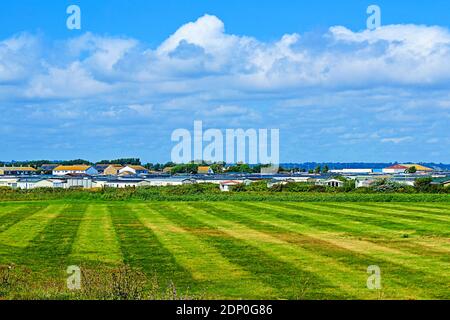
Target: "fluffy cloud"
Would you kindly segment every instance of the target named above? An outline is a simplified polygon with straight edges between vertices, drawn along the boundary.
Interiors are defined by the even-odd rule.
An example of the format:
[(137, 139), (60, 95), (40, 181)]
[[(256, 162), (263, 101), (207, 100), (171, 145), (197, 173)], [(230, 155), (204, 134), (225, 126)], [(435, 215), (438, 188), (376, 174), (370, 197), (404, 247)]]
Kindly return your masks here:
[(66, 41), (60, 59), (38, 50), (40, 39), (29, 35), (20, 35), (0, 42), (0, 83), (27, 79), (26, 87), (21, 86), (24, 96), (30, 98), (60, 98), (89, 97), (104, 93), (111, 89), (128, 91), (132, 95), (156, 96), (160, 94), (190, 94), (198, 92), (223, 94), (226, 90), (229, 94), (264, 93), (284, 93), (291, 90), (309, 88), (327, 88), (343, 90), (391, 86), (447, 86), (450, 80), (450, 33), (445, 28), (410, 25), (397, 25), (385, 26), (373, 31), (355, 32), (340, 26), (332, 27), (327, 33), (315, 36), (322, 42), (320, 47), (309, 45), (308, 40), (297, 34), (287, 34), (277, 41), (268, 43), (259, 41), (255, 38), (228, 34), (222, 21), (214, 16), (206, 15), (181, 27), (156, 49), (151, 49), (134, 39), (97, 36), (89, 33)]
[(28, 74), (36, 72), (39, 67), (40, 41), (39, 37), (32, 36), (27, 34), (21, 34), (0, 42), (0, 85), (15, 84), (26, 79)]
[(93, 78), (89, 71), (82, 67), (82, 65), (78, 62), (74, 62), (65, 68), (57, 68), (53, 67), (49, 68), (46, 74), (40, 74), (35, 76), (30, 82), (25, 92), (25, 96), (32, 98), (65, 98), (69, 99), (76, 98), (88, 97), (108, 91), (109, 85)]
[[(373, 153), (386, 152), (411, 154), (407, 149), (401, 150), (398, 146), (408, 146), (414, 142), (430, 144), (445, 133), (449, 117), (450, 57), (450, 32), (443, 27), (414, 25), (388, 25), (373, 31), (353, 31), (341, 26), (332, 27), (323, 34), (287, 34), (272, 42), (263, 42), (253, 37), (228, 34), (224, 24), (217, 16), (205, 15), (197, 20), (183, 25), (154, 49), (135, 39), (87, 34), (61, 42), (46, 41), (42, 36), (22, 34), (0, 41), (0, 109), (10, 110), (11, 116), (1, 120), (10, 132), (14, 115), (26, 109), (31, 118), (43, 119), (49, 114), (61, 122), (55, 130), (65, 131), (80, 123), (98, 125), (113, 138), (138, 132), (136, 127), (147, 121), (162, 134), (171, 126), (187, 126), (195, 119), (210, 121), (210, 126), (240, 126), (257, 125), (280, 128), (288, 133), (285, 139), (297, 154), (299, 141), (313, 140), (311, 148), (322, 146), (327, 150), (343, 153), (348, 152), (348, 145), (362, 146), (367, 142), (374, 146)], [(310, 161), (319, 154), (306, 153)], [(166, 126), (156, 119), (170, 119)], [(323, 141), (337, 138), (332, 145)], [(114, 130), (109, 129), (113, 122)]]
[(391, 143), (398, 144), (407, 141), (412, 141), (413, 139), (414, 138), (408, 136), (406, 137), (401, 137), (389, 138), (385, 138), (380, 141), (383, 143)]
[(102, 37), (96, 36), (90, 33), (89, 33), (77, 38), (69, 40), (66, 45), (69, 56), (77, 58), (84, 55), (86, 57), (82, 60), (84, 65), (91, 70), (98, 72), (100, 76), (113, 71), (117, 65), (118, 62), (123, 60), (125, 56), (133, 50), (138, 45), (138, 41), (131, 39), (120, 38)]

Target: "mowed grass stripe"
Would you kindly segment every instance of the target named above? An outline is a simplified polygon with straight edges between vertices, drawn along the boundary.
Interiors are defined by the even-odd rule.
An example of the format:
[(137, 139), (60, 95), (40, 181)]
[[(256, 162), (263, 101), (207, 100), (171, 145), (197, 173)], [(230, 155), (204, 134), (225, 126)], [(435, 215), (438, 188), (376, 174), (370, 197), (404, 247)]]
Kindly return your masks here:
[[(383, 231), (383, 236), (391, 238), (395, 240), (410, 232), (425, 236), (435, 236), (445, 237), (447, 232), (446, 225), (439, 222), (428, 224), (429, 229), (422, 229), (420, 223), (413, 221), (406, 225), (402, 223), (392, 222), (389, 217), (378, 219), (378, 223), (373, 223), (373, 216), (377, 214), (375, 209), (366, 209), (372, 212), (366, 215), (362, 212), (367, 208), (363, 206), (356, 208), (353, 203), (347, 205), (342, 203), (323, 203), (319, 204), (305, 203), (287, 203), (281, 204), (273, 203), (272, 205), (284, 210), (289, 210), (294, 213), (302, 216), (302, 220), (308, 221), (309, 217), (305, 217), (305, 212), (310, 216), (318, 214), (319, 220), (325, 220), (333, 224), (330, 228), (336, 231), (359, 233), (363, 236), (368, 236), (377, 237), (380, 231)], [(351, 226), (356, 226), (352, 230)]]
[[(264, 210), (264, 206), (275, 210), (275, 215), (280, 218), (297, 223), (306, 224), (324, 230), (332, 230), (335, 232), (341, 232), (349, 235), (358, 236), (372, 242), (376, 243), (380, 246), (383, 246), (394, 254), (405, 254), (406, 250), (409, 254), (416, 255), (418, 250), (424, 255), (432, 258), (431, 263), (448, 262), (448, 256), (441, 255), (437, 245), (434, 249), (417, 244), (416, 248), (412, 248), (408, 245), (402, 246), (407, 240), (401, 237), (406, 233), (413, 233), (417, 230), (411, 229), (404, 229), (398, 230), (398, 228), (392, 229), (379, 227), (369, 223), (365, 223), (363, 218), (356, 217), (346, 214), (349, 209), (343, 209), (335, 207), (331, 208), (326, 207), (334, 204), (310, 204), (286, 203), (282, 204), (274, 203), (264, 205), (252, 203), (243, 205), (252, 207), (258, 210)], [(445, 243), (446, 238), (441, 236), (435, 239), (441, 243)], [(385, 239), (389, 239), (382, 243), (378, 243), (376, 239)], [(324, 220), (329, 226), (324, 228), (322, 224)], [(320, 220), (315, 224), (314, 219)], [(430, 233), (424, 234), (429, 235)], [(404, 240), (404, 242), (399, 241)]]
[(72, 258), (77, 261), (84, 262), (96, 262), (117, 265), (121, 264), (123, 261), (122, 253), (119, 244), (112, 222), (109, 210), (105, 204), (96, 204), (94, 205), (89, 205), (81, 222), (76, 239), (72, 251)]
[(295, 247), (285, 241), (273, 236), (268, 233), (259, 231), (252, 227), (248, 227), (236, 221), (227, 220), (216, 215), (209, 214), (203, 209), (196, 207), (197, 211), (194, 216), (199, 220), (211, 226), (215, 226), (220, 230), (229, 235), (241, 241), (243, 241), (259, 249), (269, 255), (283, 262), (289, 263), (300, 269), (310, 272), (315, 272), (324, 282), (328, 282), (332, 284), (347, 296), (353, 296), (353, 288), (357, 287), (364, 288), (366, 275), (358, 273), (344, 265), (334, 260), (310, 252), (300, 247)]
[(320, 210), (328, 215), (338, 213), (340, 218), (346, 221), (351, 222), (363, 223), (368, 225), (380, 227), (389, 230), (396, 231), (403, 234), (412, 232), (421, 235), (445, 235), (446, 231), (437, 229), (437, 224), (424, 222), (420, 223), (403, 218), (397, 217), (383, 213), (367, 206), (361, 206), (344, 203), (324, 203), (320, 204), (302, 204), (302, 207), (314, 208)]
[(365, 226), (369, 226), (369, 228), (373, 228), (377, 227), (382, 228), (388, 231), (396, 232), (398, 236), (412, 232), (419, 235), (431, 235), (429, 234), (444, 236), (449, 233), (446, 231), (437, 229), (435, 224), (427, 224), (425, 229), (423, 226), (405, 219), (395, 218), (391, 218), (387, 216), (380, 217), (375, 210), (365, 208), (359, 209), (353, 207), (349, 205), (338, 203), (322, 203), (318, 204), (308, 203), (286, 203), (281, 204), (272, 204), (270, 205), (286, 208), (290, 208), (294, 210), (299, 210), (321, 215), (325, 219), (326, 219), (342, 226), (356, 226), (355, 232), (358, 231), (361, 233)]
[(377, 210), (368, 206), (351, 203), (336, 203), (332, 204), (326, 203), (328, 204), (318, 204), (313, 206), (318, 207), (336, 209), (342, 214), (352, 218), (352, 220), (382, 227), (387, 229), (400, 230), (412, 230), (414, 233), (422, 235), (434, 235), (447, 237), (450, 236), (450, 228), (443, 228), (444, 223), (437, 223), (422, 221), (419, 223), (416, 221), (412, 221), (408, 219), (394, 216), (387, 213), (383, 213), (383, 210)]
[[(234, 237), (220, 230), (216, 227), (205, 223), (198, 220), (198, 210), (183, 203), (183, 206), (158, 203), (158, 206), (163, 206), (168, 209), (164, 211), (167, 218), (179, 226), (194, 234), (202, 240), (213, 246), (225, 257), (231, 262), (252, 273), (254, 278), (274, 288), (278, 294), (264, 298), (271, 299), (324, 299), (325, 297), (329, 299), (349, 298), (350, 296), (343, 292), (337, 287), (325, 281), (317, 276), (317, 274), (303, 270), (289, 263), (284, 262), (267, 253), (255, 246)], [(246, 299), (258, 298), (253, 296), (252, 292), (248, 292)]]
[(47, 206), (43, 204), (33, 204), (35, 205), (24, 206), (20, 206), (12, 209), (8, 212), (0, 217), (0, 232), (3, 232), (12, 226), (24, 219), (31, 216), (37, 212), (45, 208)]
[[(392, 254), (391, 250), (369, 242), (356, 239), (341, 238), (336, 234), (329, 232), (325, 232), (274, 217), (263, 210), (252, 210), (248, 208), (242, 208), (241, 205), (227, 203), (225, 204), (211, 204), (210, 207), (215, 208), (218, 215), (225, 218), (238, 216), (240, 222), (266, 232), (271, 232), (274, 236), (279, 237), (293, 244), (321, 255), (330, 257), (336, 260), (364, 273), (369, 265), (378, 265), (382, 268), (384, 275), (384, 288), (383, 293), (385, 298), (429, 298), (434, 297), (431, 288), (438, 286), (445, 288), (447, 283), (438, 281), (442, 278), (435, 276), (430, 277), (429, 270), (423, 268), (418, 270), (405, 263), (394, 262), (384, 258), (387, 252)], [(441, 263), (435, 271), (439, 274), (446, 271), (445, 265)], [(439, 280), (423, 285), (423, 281), (426, 277)], [(412, 282), (419, 288), (424, 287), (423, 290), (409, 290)], [(433, 260), (429, 260), (430, 263), (437, 263)], [(416, 259), (423, 258), (415, 256)]]
[(432, 214), (446, 216), (447, 218), (450, 214), (450, 203), (444, 203), (440, 204), (436, 203), (431, 204), (425, 203), (420, 203), (418, 206), (414, 205), (413, 209), (416, 210), (422, 210), (427, 212), (431, 212)]
[(381, 231), (387, 234), (392, 233), (392, 231), (381, 227), (373, 226), (356, 221), (349, 221), (337, 214), (327, 210), (311, 207), (304, 207), (296, 203), (267, 203), (262, 204), (258, 203), (248, 203), (242, 203), (243, 207), (251, 208), (254, 210), (264, 210), (278, 218), (300, 224), (326, 232), (357, 234), (364, 236), (377, 236)]
[[(115, 234), (117, 252), (134, 267), (143, 269), (149, 275), (157, 275), (162, 287), (173, 280), (178, 290), (209, 298), (233, 298), (258, 299), (262, 298), (279, 299), (344, 299), (349, 298), (372, 299), (381, 297), (388, 299), (449, 299), (448, 277), (450, 273), (450, 247), (448, 223), (440, 221), (449, 219), (445, 204), (436, 209), (433, 204), (413, 204), (343, 203), (246, 202), (147, 202), (72, 204), (60, 204), (56, 201), (0, 205), (0, 222), (4, 221), (4, 228), (0, 233), (0, 264), (12, 264), (31, 268), (36, 279), (44, 283), (65, 285), (67, 265), (91, 262), (91, 254), (100, 252), (97, 242), (110, 241)], [(380, 265), (382, 273), (383, 291), (368, 291), (365, 286), (368, 275), (366, 269), (368, 264)], [(112, 265), (99, 258), (98, 267)], [(20, 211), (24, 208), (34, 212), (29, 215)], [(428, 215), (427, 206), (433, 207), (434, 213)], [(424, 222), (418, 210), (424, 210)], [(240, 271), (245, 282), (239, 281)], [(356, 273), (360, 278), (357, 282), (354, 278)]]
[[(267, 231), (272, 231), (275, 236), (280, 235), (280, 231), (285, 231), (290, 232), (301, 238), (303, 237), (306, 242), (320, 243), (326, 246), (334, 246), (332, 242), (322, 241), (322, 239), (331, 237), (336, 238), (340, 238), (343, 234), (332, 230), (325, 230), (313, 227), (298, 221), (296, 222), (277, 217), (272, 212), (280, 209), (276, 208), (268, 208), (257, 203), (255, 203), (245, 207), (235, 204), (225, 204), (225, 210), (234, 211), (234, 213), (240, 217), (241, 221), (243, 216), (247, 221), (247, 223), (267, 228)], [(370, 253), (376, 252), (383, 253), (387, 252), (398, 253), (398, 250), (392, 250), (389, 248), (374, 244), (374, 243), (358, 239), (353, 239), (356, 241), (355, 246), (361, 247), (365, 252)], [(359, 253), (348, 248), (336, 246), (350, 254), (359, 254)], [(327, 251), (324, 255), (330, 255)], [(344, 235), (348, 237), (348, 233)]]
[(64, 206), (58, 205), (51, 205), (24, 219), (15, 224), (5, 231), (0, 234), (0, 243), (10, 245), (16, 247), (23, 248), (28, 246), (29, 242), (35, 238), (38, 234), (44, 230), (48, 223), (59, 215), (64, 208)]
[(436, 215), (425, 211), (421, 212), (416, 212), (412, 206), (408, 208), (406, 207), (403, 208), (392, 206), (388, 204), (371, 204), (367, 203), (366, 206), (370, 209), (376, 210), (385, 213), (389, 213), (390, 216), (408, 219), (414, 221), (418, 221), (430, 223), (445, 223), (450, 224), (450, 215), (446, 216), (444, 214), (440, 215)]
[(4, 205), (6, 204), (1, 204), (0, 207), (0, 219), (7, 214), (10, 214), (26, 206), (23, 205), (11, 204)]
[[(420, 284), (425, 273), (412, 269), (406, 268), (403, 264), (393, 263), (382, 258), (386, 250), (391, 251), (387, 248), (377, 246), (369, 242), (361, 241), (345, 240), (348, 245), (344, 245), (339, 241), (334, 241), (340, 237), (332, 232), (316, 231), (312, 228), (274, 217), (265, 210), (244, 208), (239, 205), (226, 203), (217, 214), (224, 218), (231, 216), (238, 216), (240, 223), (244, 223), (255, 228), (268, 232), (272, 232), (275, 237), (279, 237), (292, 244), (300, 246), (305, 249), (317, 254), (334, 259), (350, 267), (361, 274), (365, 274), (368, 266), (374, 264), (379, 265), (388, 276), (384, 278), (384, 286), (383, 295), (392, 298), (408, 297), (412, 299), (417, 297), (428, 298), (433, 297), (425, 290), (415, 290), (413, 293), (409, 288), (409, 283), (413, 280)], [(362, 292), (366, 294), (365, 298), (372, 298), (376, 297), (373, 292), (368, 290)], [(405, 274), (414, 275), (408, 279), (404, 279)], [(354, 251), (353, 248), (358, 248), (361, 247), (361, 250)], [(219, 207), (219, 204), (213, 204), (214, 207)], [(226, 207), (232, 207), (231, 211)], [(259, 222), (264, 220), (264, 224)], [(378, 253), (374, 255), (374, 251)]]
[(170, 251), (166, 249), (151, 230), (143, 225), (136, 215), (132, 207), (121, 204), (108, 205), (108, 209), (111, 215), (113, 226), (118, 237), (124, 263), (133, 267), (141, 270), (151, 277), (156, 276), (159, 283), (164, 286), (174, 283), (177, 287), (187, 291), (195, 282), (188, 270), (179, 265)]
[[(403, 203), (395, 203), (396, 205), (401, 206), (408, 206), (420, 209), (431, 209), (431, 211), (439, 214), (440, 213), (444, 213), (448, 216), (450, 208), (450, 203), (446, 202), (418, 202), (416, 203), (407, 203), (409, 204)], [(450, 194), (449, 197), (450, 199)]]
[(65, 206), (64, 211), (59, 214), (57, 218), (53, 219), (46, 225), (45, 229), (41, 232), (30, 242), (28, 247), (23, 251), (26, 253), (23, 257), (25, 264), (41, 270), (45, 269), (51, 271), (58, 272), (60, 275), (64, 273), (67, 267), (72, 264), (69, 257), (72, 250), (72, 246), (76, 238), (79, 226), (83, 218), (87, 206), (83, 204), (73, 204)]
[(436, 203), (436, 205), (425, 206), (421, 204), (412, 203), (407, 205), (406, 204), (394, 203), (384, 204), (386, 203), (370, 203), (369, 205), (373, 207), (399, 210), (403, 212), (407, 212), (408, 214), (415, 213), (417, 216), (427, 218), (429, 217), (435, 219), (441, 219), (446, 221), (450, 221), (450, 204), (445, 207), (438, 207)]
[(191, 273), (194, 280), (202, 283), (205, 289), (212, 292), (221, 292), (215, 298), (229, 298), (244, 299), (250, 291), (254, 297), (262, 298), (269, 296), (273, 296), (273, 289), (251, 278), (251, 274), (245, 271), (238, 266), (233, 264), (224, 257), (214, 248), (184, 229), (177, 226), (171, 221), (164, 217), (160, 212), (165, 212), (164, 208), (158, 207), (154, 205), (142, 205), (134, 207), (140, 221), (154, 232), (158, 239), (173, 255), (176, 261)]
[(434, 216), (430, 214), (421, 213), (417, 213), (410, 209), (405, 208), (403, 209), (396, 208), (387, 204), (382, 205), (365, 203), (364, 204), (358, 203), (351, 207), (362, 209), (367, 212), (372, 213), (376, 212), (376, 216), (380, 216), (392, 218), (400, 218), (397, 220), (404, 221), (410, 221), (407, 223), (412, 223), (416, 224), (418, 221), (421, 222), (421, 225), (428, 225), (437, 226), (440, 224), (445, 223), (450, 224), (450, 217), (440, 216)]

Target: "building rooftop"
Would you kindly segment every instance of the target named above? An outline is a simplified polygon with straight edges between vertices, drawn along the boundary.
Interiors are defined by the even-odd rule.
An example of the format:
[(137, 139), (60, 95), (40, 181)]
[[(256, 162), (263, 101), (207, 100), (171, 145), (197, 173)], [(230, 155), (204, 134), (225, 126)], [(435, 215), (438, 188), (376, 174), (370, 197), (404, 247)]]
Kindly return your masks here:
[(387, 169), (406, 169), (410, 168), (404, 165), (397, 164), (386, 168)]
[(148, 169), (140, 165), (128, 165), (124, 167), (126, 167), (132, 168), (132, 169), (140, 171), (144, 171), (148, 170)]
[(30, 167), (0, 167), (0, 170), (11, 171), (38, 171), (34, 168)]
[(91, 168), (91, 166), (85, 165), (76, 165), (64, 166), (62, 165), (55, 168), (54, 171), (84, 171), (90, 168)]

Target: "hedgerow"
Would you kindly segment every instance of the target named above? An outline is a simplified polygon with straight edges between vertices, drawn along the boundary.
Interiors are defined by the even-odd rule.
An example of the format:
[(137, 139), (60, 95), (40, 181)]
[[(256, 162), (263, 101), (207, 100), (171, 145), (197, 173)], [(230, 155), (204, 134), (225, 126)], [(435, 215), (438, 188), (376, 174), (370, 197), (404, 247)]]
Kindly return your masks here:
[(194, 185), (155, 187), (128, 188), (122, 189), (109, 188), (85, 190), (81, 189), (50, 189), (16, 190), (5, 188), (0, 188), (0, 201), (23, 201), (46, 200), (77, 201), (83, 200), (92, 201), (130, 201), (134, 200), (153, 201), (286, 201), (309, 202), (341, 202), (345, 201), (358, 202), (450, 202), (450, 195), (447, 187), (447, 193), (390, 192), (376, 192), (370, 189), (356, 189), (350, 192), (341, 191), (337, 188), (328, 188), (321, 186), (311, 187), (306, 193), (298, 186), (284, 186), (279, 190), (268, 189), (264, 191), (221, 192), (218, 185), (208, 184), (194, 184)]

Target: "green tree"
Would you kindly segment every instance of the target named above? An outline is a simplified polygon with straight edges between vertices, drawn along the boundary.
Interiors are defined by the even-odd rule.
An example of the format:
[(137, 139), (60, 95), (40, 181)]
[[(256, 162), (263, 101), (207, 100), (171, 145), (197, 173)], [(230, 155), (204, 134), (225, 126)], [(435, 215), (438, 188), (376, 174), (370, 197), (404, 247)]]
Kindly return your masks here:
[(180, 164), (182, 165), (177, 165), (172, 168), (171, 170), (171, 174), (194, 174), (198, 172), (198, 165), (194, 164)]
[(224, 168), (223, 164), (219, 163), (215, 163), (210, 166), (214, 173), (219, 174), (217, 173), (222, 173), (223, 171), (223, 166)]
[(426, 192), (430, 190), (431, 188), (432, 178), (430, 177), (426, 177), (422, 178), (419, 178), (415, 180), (415, 184), (414, 185), (416, 189), (420, 192)]
[(175, 165), (176, 164), (172, 162), (168, 162), (162, 166), (164, 167), (162, 168), (174, 167)]
[(414, 166), (411, 167), (406, 170), (407, 173), (413, 174), (417, 172), (417, 168)]

